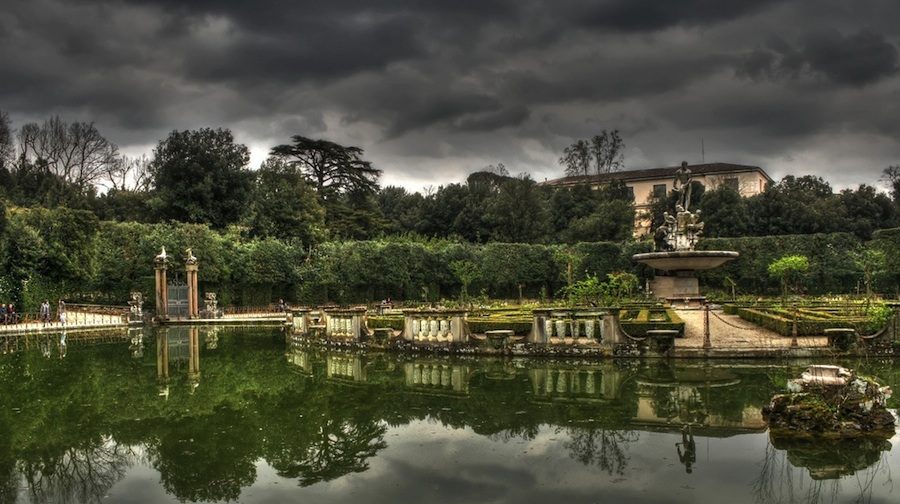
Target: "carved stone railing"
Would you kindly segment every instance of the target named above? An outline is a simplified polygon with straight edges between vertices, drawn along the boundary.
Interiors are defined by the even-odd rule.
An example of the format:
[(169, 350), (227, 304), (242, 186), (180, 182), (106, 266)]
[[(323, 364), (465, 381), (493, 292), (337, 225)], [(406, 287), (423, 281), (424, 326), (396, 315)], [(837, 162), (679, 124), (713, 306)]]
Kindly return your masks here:
[(291, 308), (291, 327), (294, 334), (304, 335), (309, 333), (310, 327), (312, 323), (310, 315), (311, 314), (311, 310), (307, 308)]
[(402, 334), (403, 339), (417, 343), (462, 343), (468, 341), (469, 333), (466, 317), (468, 312), (451, 310), (409, 310), (404, 312), (404, 326)]
[(325, 326), (325, 335), (329, 338), (336, 338), (347, 339), (353, 341), (360, 341), (365, 338), (368, 334), (366, 327), (366, 308), (353, 308), (351, 309), (331, 309), (323, 310)]
[(533, 326), (528, 338), (529, 342), (541, 344), (590, 344), (594, 343), (613, 344), (618, 343), (621, 337), (618, 316), (618, 309), (575, 308), (577, 309), (539, 309), (533, 310)]

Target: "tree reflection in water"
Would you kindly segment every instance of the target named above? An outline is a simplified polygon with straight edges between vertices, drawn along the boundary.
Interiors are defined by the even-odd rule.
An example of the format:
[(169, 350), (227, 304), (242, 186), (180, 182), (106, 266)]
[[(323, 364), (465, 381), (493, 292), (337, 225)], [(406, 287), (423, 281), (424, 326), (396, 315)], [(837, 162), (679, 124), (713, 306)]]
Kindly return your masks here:
[(106, 438), (91, 446), (66, 448), (63, 452), (47, 457), (20, 461), (17, 470), (27, 484), (30, 500), (37, 503), (99, 503), (113, 486), (123, 478), (126, 472), (136, 461), (136, 452), (130, 447), (121, 445), (110, 438)]
[[(434, 355), (418, 357), (312, 350), (285, 345), (284, 338), (267, 330), (223, 330), (214, 334), (195, 328), (182, 333), (170, 327), (165, 346), (151, 331), (144, 336), (147, 352), (134, 352), (141, 340), (133, 334), (97, 346), (70, 332), (67, 358), (45, 358), (46, 348), (37, 337), (32, 345), (7, 343), (0, 366), (0, 502), (98, 502), (136, 463), (159, 471), (160, 484), (175, 500), (208, 501), (246, 499), (245, 490), (257, 480), (256, 467), (263, 462), (301, 487), (368, 470), (371, 459), (387, 447), (388, 428), (399, 430), (416, 421), (431, 422), (464, 437), (477, 449), (500, 450), (488, 441), (535, 440), (555, 431), (561, 441), (549, 447), (548, 454), (596, 469), (587, 472), (627, 478), (636, 471), (630, 460), (672, 457), (671, 439), (665, 439), (665, 448), (654, 447), (654, 434), (642, 444), (641, 431), (672, 433), (685, 444), (679, 430), (685, 422), (694, 425), (694, 434), (722, 437), (763, 431), (753, 415), (768, 400), (783, 376), (761, 373), (755, 364), (746, 370), (681, 363), (452, 358)], [(818, 476), (857, 474), (860, 501), (870, 497), (888, 469), (880, 447), (823, 453), (777, 443), (769, 447), (753, 489), (758, 503), (825, 502), (840, 490), (836, 481), (811, 480), (806, 471)], [(156, 395), (159, 382), (170, 392), (164, 398)], [(652, 474), (668, 477), (663, 469)]]
[(316, 434), (310, 438), (301, 440), (301, 445), (269, 461), (282, 477), (296, 478), (303, 487), (324, 481), (329, 481), (347, 474), (368, 470), (368, 459), (387, 446), (383, 439), (387, 427), (381, 423), (354, 423), (350, 420), (330, 420), (325, 421)]
[(628, 445), (639, 440), (639, 433), (631, 430), (614, 430), (595, 428), (569, 428), (567, 430), (570, 440), (565, 443), (565, 447), (569, 450), (571, 458), (585, 465), (596, 465), (609, 474), (623, 475), (629, 459), (627, 451)]

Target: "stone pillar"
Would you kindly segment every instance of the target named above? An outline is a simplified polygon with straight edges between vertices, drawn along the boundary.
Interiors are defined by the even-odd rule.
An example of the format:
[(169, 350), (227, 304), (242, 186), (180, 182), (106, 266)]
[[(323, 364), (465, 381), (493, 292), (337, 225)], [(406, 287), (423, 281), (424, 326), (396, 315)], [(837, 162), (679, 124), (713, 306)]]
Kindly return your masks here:
[(614, 308), (602, 315), (601, 322), (601, 343), (611, 345), (615, 345), (623, 342), (621, 335), (619, 317), (619, 310)]
[(168, 320), (168, 315), (167, 309), (168, 307), (168, 300), (167, 267), (168, 260), (164, 247), (161, 252), (155, 259), (155, 272), (156, 316), (158, 320)]
[(191, 247), (185, 250), (185, 261), (186, 281), (188, 292), (188, 318), (195, 318), (199, 317), (199, 301), (198, 278), (198, 260), (192, 253)]
[(198, 275), (198, 265), (195, 263), (189, 263), (185, 265), (186, 275), (186, 279), (188, 294), (188, 318), (197, 318), (199, 314)]

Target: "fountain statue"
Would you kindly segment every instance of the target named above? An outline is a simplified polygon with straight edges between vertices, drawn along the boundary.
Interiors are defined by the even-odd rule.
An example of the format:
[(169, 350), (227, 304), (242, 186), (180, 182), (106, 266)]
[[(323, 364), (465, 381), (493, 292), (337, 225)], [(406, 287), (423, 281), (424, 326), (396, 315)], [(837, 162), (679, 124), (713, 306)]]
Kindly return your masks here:
[(663, 213), (663, 223), (653, 232), (654, 252), (633, 255), (632, 259), (657, 269), (657, 274), (650, 284), (650, 289), (657, 298), (698, 302), (702, 301), (695, 272), (699, 270), (712, 269), (738, 257), (739, 253), (731, 251), (694, 250), (704, 229), (700, 210), (690, 211), (692, 174), (686, 162), (682, 162), (681, 167), (676, 171), (673, 189), (677, 196), (674, 213), (667, 211)]

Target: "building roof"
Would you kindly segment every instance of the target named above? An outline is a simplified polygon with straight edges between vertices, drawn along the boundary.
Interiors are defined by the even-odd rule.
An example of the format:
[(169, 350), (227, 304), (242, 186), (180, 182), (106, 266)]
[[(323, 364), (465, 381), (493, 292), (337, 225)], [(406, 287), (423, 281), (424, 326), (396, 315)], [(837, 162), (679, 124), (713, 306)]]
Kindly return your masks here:
[[(570, 176), (546, 181), (542, 184), (553, 186), (566, 186), (584, 183), (605, 183), (616, 181), (628, 182), (642, 180), (673, 178), (676, 171), (680, 166), (665, 167), (623, 171), (601, 174)], [(687, 165), (693, 175), (715, 175), (753, 171), (761, 174), (769, 181), (773, 181), (762, 168), (756, 166), (727, 163), (706, 163), (702, 164)]]

